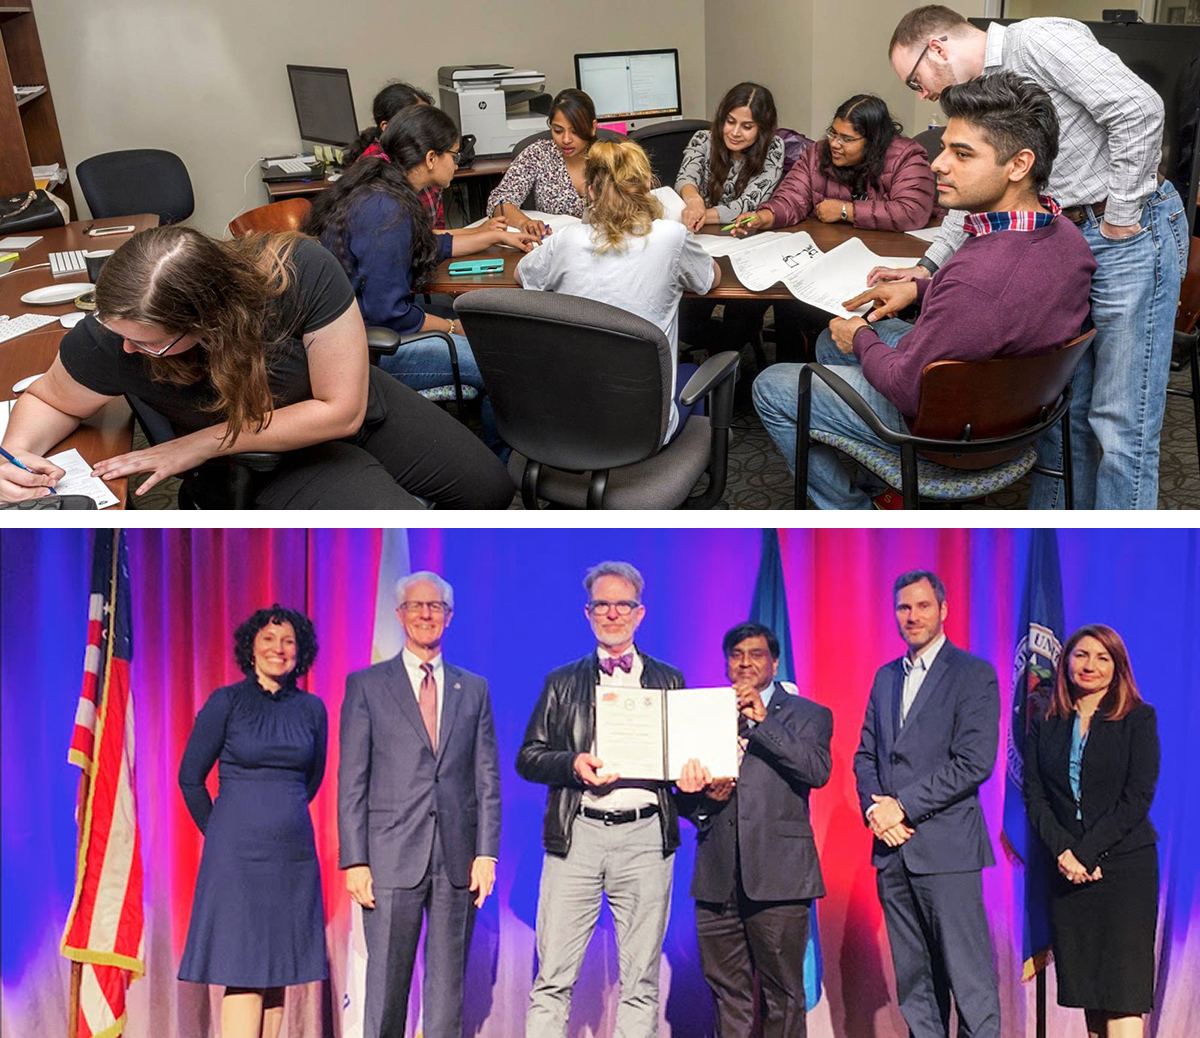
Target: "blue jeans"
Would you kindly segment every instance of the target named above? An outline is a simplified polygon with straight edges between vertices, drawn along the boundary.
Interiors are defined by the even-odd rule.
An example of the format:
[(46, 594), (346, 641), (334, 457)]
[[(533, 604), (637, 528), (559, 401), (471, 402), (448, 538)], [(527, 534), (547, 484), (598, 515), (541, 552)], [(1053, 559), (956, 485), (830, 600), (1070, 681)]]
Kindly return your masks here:
[[(418, 391), (453, 384), (453, 376), (448, 348), (442, 338), (433, 336), (401, 345), (393, 355), (381, 358), (380, 367), (408, 386)], [(456, 346), (461, 383), (483, 391), (483, 381), (466, 336), (455, 334), (453, 338)]]
[[(757, 413), (794, 474), (797, 415), (799, 364), (775, 364), (763, 371), (754, 381), (752, 396)], [(808, 494), (820, 509), (872, 509), (871, 495), (883, 486), (871, 486), (869, 492), (850, 479), (833, 447), (813, 442), (809, 450)], [(816, 339), (816, 361), (836, 368), (835, 372), (858, 392), (886, 426), (897, 431), (907, 431), (906, 423), (897, 408), (868, 382), (856, 358), (842, 353), (834, 344), (828, 328)], [(819, 379), (813, 377), (809, 430), (822, 430), (876, 445), (899, 455), (899, 451), (881, 440)], [(886, 319), (873, 326), (882, 341), (892, 348), (913, 328), (910, 323), (896, 319)], [(869, 484), (871, 477), (865, 473), (862, 482)]]
[[(1097, 334), (1074, 374), (1071, 425), (1076, 508), (1121, 509), (1152, 509), (1157, 507), (1160, 440), (1178, 299), (1189, 245), (1186, 211), (1174, 187), (1166, 181), (1149, 197), (1139, 219), (1143, 230), (1130, 237), (1114, 241), (1101, 236), (1100, 223), (1091, 212), (1081, 228), (1098, 264), (1091, 291), (1091, 314)], [(1060, 508), (1065, 506), (1062, 481), (1034, 474), (1029, 508)], [(1057, 426), (1045, 434), (1039, 444), (1039, 461), (1053, 468), (1061, 468), (1061, 433)]]

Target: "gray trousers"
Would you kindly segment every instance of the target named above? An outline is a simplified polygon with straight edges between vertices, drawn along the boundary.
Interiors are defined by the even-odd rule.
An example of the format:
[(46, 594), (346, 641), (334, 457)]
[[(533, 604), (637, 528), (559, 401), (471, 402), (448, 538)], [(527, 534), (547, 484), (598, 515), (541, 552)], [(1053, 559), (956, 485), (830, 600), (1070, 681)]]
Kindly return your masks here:
[(566, 858), (545, 854), (540, 886), (536, 928), (538, 971), (532, 987), (526, 1022), (525, 1038), (565, 1038), (573, 989), (598, 918), (603, 894), (607, 895), (614, 922), (619, 961), (620, 995), (613, 1038), (657, 1038), (659, 1023), (659, 967), (670, 904), (674, 856), (663, 856), (660, 818), (656, 816), (614, 826), (580, 816), (574, 820), (571, 847)]
[(979, 871), (925, 875), (909, 874), (898, 854), (877, 873), (877, 884), (888, 932), (897, 983), (899, 1006), (913, 1038), (949, 1038), (951, 995), (958, 1015), (960, 1038), (1000, 1038), (1000, 1010), (996, 972)]

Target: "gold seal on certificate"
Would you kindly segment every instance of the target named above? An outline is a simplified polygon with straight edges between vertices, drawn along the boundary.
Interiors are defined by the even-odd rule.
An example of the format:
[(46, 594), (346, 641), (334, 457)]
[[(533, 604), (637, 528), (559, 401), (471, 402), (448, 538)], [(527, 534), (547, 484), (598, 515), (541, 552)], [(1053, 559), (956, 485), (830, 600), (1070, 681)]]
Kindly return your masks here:
[(623, 779), (670, 781), (677, 779), (685, 761), (696, 758), (715, 777), (737, 777), (737, 697), (731, 687), (670, 690), (597, 685), (595, 690), (596, 754), (604, 763), (599, 775), (617, 774)]

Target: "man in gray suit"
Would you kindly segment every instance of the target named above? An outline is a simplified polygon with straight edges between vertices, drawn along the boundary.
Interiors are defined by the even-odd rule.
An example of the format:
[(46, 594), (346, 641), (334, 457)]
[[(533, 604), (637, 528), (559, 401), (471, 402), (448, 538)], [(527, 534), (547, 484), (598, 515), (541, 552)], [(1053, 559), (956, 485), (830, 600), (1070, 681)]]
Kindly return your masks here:
[[(806, 1031), (804, 964), (811, 900), (825, 894), (809, 813), (809, 790), (825, 786), (831, 771), (832, 712), (825, 707), (791, 693), (776, 680), (780, 649), (774, 631), (757, 623), (743, 623), (730, 630), (722, 641), (728, 676), (738, 696), (740, 762), (737, 778), (715, 778), (698, 794), (680, 796), (680, 812), (697, 825), (696, 859), (691, 894), (696, 900), (696, 927), (702, 968), (716, 1003), (719, 1038), (744, 1038), (752, 1033), (755, 1014), (754, 982), (757, 975), (762, 1001), (763, 1038), (804, 1038)], [(694, 785), (695, 774), (681, 776), (681, 786)], [(684, 770), (694, 771), (699, 764), (690, 761)]]
[(989, 928), (982, 898), (981, 868), (995, 864), (977, 791), (993, 771), (998, 745), (999, 700), (994, 667), (948, 643), (942, 627), (947, 613), (945, 588), (936, 574), (914, 570), (897, 578), (893, 591), (896, 622), (909, 651), (878, 670), (873, 686), (854, 763), (860, 806), (875, 837), (873, 859), (892, 952), (900, 1008), (913, 1038), (948, 1038), (952, 995), (959, 1019), (959, 1033), (982, 1038), (1000, 1037), (1000, 1009)]
[(461, 1038), (464, 968), (475, 912), (492, 891), (501, 832), (498, 752), (486, 679), (442, 661), (442, 638), (453, 612), (453, 588), (433, 572), (417, 572), (397, 582), (397, 613), (406, 634), (405, 645), (399, 656), (349, 675), (341, 717), (338, 806), (339, 860), (351, 898), (362, 906), (367, 953), (365, 1038), (404, 1038), (414, 960), (424, 915), (426, 927), (423, 1012), (425, 1038)]

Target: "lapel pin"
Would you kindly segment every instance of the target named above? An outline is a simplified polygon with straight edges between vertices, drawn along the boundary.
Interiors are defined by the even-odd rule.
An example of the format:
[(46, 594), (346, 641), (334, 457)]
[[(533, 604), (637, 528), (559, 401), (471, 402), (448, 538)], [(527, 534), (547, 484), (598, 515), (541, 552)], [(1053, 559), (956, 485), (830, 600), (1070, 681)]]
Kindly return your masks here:
[(461, 688), (461, 683), (455, 681), (454, 686), (453, 686), (455, 690), (460, 690)]

